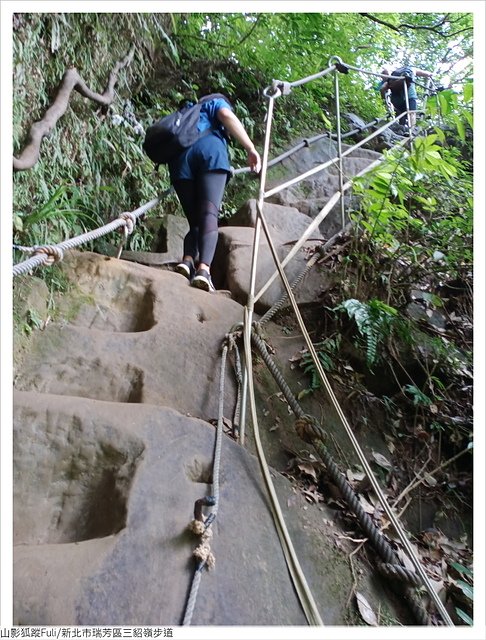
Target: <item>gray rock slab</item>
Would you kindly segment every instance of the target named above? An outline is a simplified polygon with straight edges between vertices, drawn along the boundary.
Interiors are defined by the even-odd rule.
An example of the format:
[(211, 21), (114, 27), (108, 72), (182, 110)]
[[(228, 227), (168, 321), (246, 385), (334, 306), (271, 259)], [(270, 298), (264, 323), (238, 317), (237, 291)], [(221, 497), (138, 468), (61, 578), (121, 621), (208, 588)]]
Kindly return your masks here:
[[(193, 550), (198, 543), (197, 537), (187, 531), (195, 501), (209, 494), (215, 434), (214, 427), (169, 408), (109, 402), (28, 392), (15, 392), (15, 440), (14, 468), (16, 473), (14, 506), (17, 543), (14, 549), (14, 625), (180, 625), (194, 572)], [(292, 586), (270, 512), (257, 460), (225, 435), (222, 446), (219, 507), (211, 546), (216, 558), (216, 569), (203, 572), (192, 623), (196, 625), (306, 625), (305, 618)], [(316, 523), (323, 523), (323, 512), (316, 510), (317, 520), (310, 518), (307, 504), (286, 479), (273, 472), (281, 507), (301, 564), (325, 624), (341, 624), (345, 613), (345, 600), (352, 582), (346, 556), (335, 547), (332, 534), (321, 532)], [(125, 506), (124, 517), (99, 504), (99, 495), (107, 492), (106, 474), (125, 487), (118, 501)], [(91, 518), (91, 537), (87, 540), (85, 522)], [(111, 533), (106, 523), (108, 510), (114, 522)]]
[[(220, 286), (230, 290), (234, 299), (242, 304), (247, 303), (249, 291), (254, 231), (251, 227), (225, 227), (220, 229), (217, 253), (215, 261), (219, 268), (220, 278), (218, 282)], [(320, 293), (325, 290), (328, 284), (325, 271), (316, 265), (306, 276), (304, 280), (295, 291), (296, 298), (299, 303), (307, 303), (316, 301)], [(266, 239), (262, 231), (260, 239), (256, 277), (256, 292), (264, 285), (276, 270), (275, 263)], [(312, 249), (317, 243), (312, 239), (298, 252), (284, 269), (290, 284), (300, 275), (312, 253)], [(255, 305), (256, 313), (262, 313), (279, 300), (285, 290), (279, 275)], [(275, 230), (270, 233), (279, 258), (281, 262), (292, 248), (293, 243), (286, 243), (286, 237)]]
[[(270, 203), (264, 203), (263, 212), (266, 221), (271, 233), (277, 232), (281, 242), (294, 242), (298, 240), (312, 222), (312, 218), (302, 213), (296, 207), (279, 205)], [(255, 227), (257, 218), (257, 202), (254, 198), (245, 203), (231, 219), (230, 226), (244, 226)], [(313, 238), (321, 239), (322, 237), (318, 230), (313, 234)]]
[[(217, 417), (217, 399), (214, 389), (218, 385), (222, 343), (225, 335), (235, 323), (243, 320), (242, 307), (224, 295), (210, 294), (189, 286), (188, 281), (179, 274), (88, 253), (72, 253), (65, 265), (66, 273), (77, 285), (76, 295), (67, 300), (71, 317), (68, 323), (52, 323), (39, 333), (27, 363), (16, 374), (16, 389), (130, 403), (146, 403), (170, 406), (184, 413), (208, 419)], [(230, 375), (226, 390), (226, 400), (231, 403), (235, 397), (235, 389)]]

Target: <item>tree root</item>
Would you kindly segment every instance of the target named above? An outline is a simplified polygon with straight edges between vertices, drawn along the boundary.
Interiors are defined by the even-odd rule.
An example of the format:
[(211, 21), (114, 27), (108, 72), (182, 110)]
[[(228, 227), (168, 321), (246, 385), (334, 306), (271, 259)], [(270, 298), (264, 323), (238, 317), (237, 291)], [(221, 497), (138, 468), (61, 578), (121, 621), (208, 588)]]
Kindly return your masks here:
[(31, 169), (38, 161), (40, 154), (40, 148), (43, 138), (49, 135), (59, 119), (66, 111), (72, 91), (76, 90), (82, 95), (102, 105), (107, 106), (113, 102), (114, 96), (114, 89), (118, 76), (119, 71), (131, 63), (135, 49), (133, 45), (127, 55), (116, 63), (110, 74), (106, 88), (102, 94), (92, 91), (83, 80), (75, 68), (70, 68), (65, 72), (56, 97), (53, 103), (46, 112), (42, 120), (35, 122), (30, 129), (27, 143), (19, 157), (13, 157), (13, 171), (20, 171)]

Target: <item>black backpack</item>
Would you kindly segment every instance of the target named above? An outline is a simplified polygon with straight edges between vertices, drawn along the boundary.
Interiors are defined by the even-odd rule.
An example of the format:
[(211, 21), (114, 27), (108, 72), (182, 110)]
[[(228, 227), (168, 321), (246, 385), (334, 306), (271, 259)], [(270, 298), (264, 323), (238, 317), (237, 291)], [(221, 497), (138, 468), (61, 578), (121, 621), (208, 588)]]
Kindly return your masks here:
[(211, 94), (201, 98), (196, 104), (187, 104), (176, 111), (163, 117), (154, 123), (147, 129), (143, 146), (144, 151), (152, 161), (158, 165), (167, 163), (178, 156), (183, 151), (194, 144), (199, 138), (211, 133), (215, 130), (210, 128), (202, 132), (198, 132), (198, 126), (201, 107), (206, 102), (216, 98), (223, 98), (229, 103), (228, 99), (222, 94)]
[[(408, 88), (414, 80), (414, 75), (413, 70), (409, 67), (401, 67), (401, 68), (394, 70), (391, 75), (405, 78), (405, 83)], [(398, 93), (403, 92), (404, 85), (404, 81), (401, 79), (398, 80), (388, 79), (388, 87), (392, 93)]]

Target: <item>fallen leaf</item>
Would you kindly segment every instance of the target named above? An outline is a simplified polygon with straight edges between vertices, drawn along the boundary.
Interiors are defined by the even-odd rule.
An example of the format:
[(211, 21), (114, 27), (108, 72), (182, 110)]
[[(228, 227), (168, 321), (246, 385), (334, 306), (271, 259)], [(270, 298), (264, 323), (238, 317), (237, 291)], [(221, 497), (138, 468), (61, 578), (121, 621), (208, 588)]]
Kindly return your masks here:
[(424, 473), (424, 480), (429, 486), (433, 487), (437, 485), (437, 481), (434, 477), (427, 473)]
[(302, 492), (304, 495), (305, 499), (312, 503), (318, 503), (320, 497), (318, 493), (309, 491), (304, 489)]
[(297, 466), (299, 470), (307, 475), (311, 476), (314, 480), (316, 483), (318, 480), (315, 469), (312, 464), (298, 464)]
[(372, 452), (372, 456), (375, 462), (380, 466), (388, 470), (392, 469), (392, 465), (391, 463), (386, 457), (381, 454), (376, 452)]
[(405, 551), (401, 549), (397, 549), (396, 552), (398, 556), (402, 562), (403, 566), (411, 572), (415, 573), (415, 566)]
[(354, 483), (352, 482), (357, 481), (359, 482), (363, 480), (366, 476), (367, 475), (363, 472), (359, 471), (354, 471), (350, 469), (347, 469), (346, 474), (347, 478), (350, 483)]
[(367, 600), (360, 592), (356, 592), (356, 596), (357, 604), (359, 611), (363, 619), (368, 625), (373, 626), (378, 626), (378, 622), (376, 616)]
[(362, 495), (358, 495), (358, 498), (362, 506), (366, 513), (371, 514), (369, 515), (374, 514), (375, 510), (374, 506), (371, 505)]

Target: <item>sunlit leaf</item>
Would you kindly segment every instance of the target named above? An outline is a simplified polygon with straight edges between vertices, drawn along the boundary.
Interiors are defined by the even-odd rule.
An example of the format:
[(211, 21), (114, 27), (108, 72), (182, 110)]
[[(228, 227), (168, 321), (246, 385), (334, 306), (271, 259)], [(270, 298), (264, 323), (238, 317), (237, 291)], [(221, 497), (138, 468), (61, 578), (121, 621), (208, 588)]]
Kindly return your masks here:
[(463, 92), (464, 100), (467, 103), (471, 101), (473, 97), (473, 83), (471, 82), (466, 82), (463, 88)]

